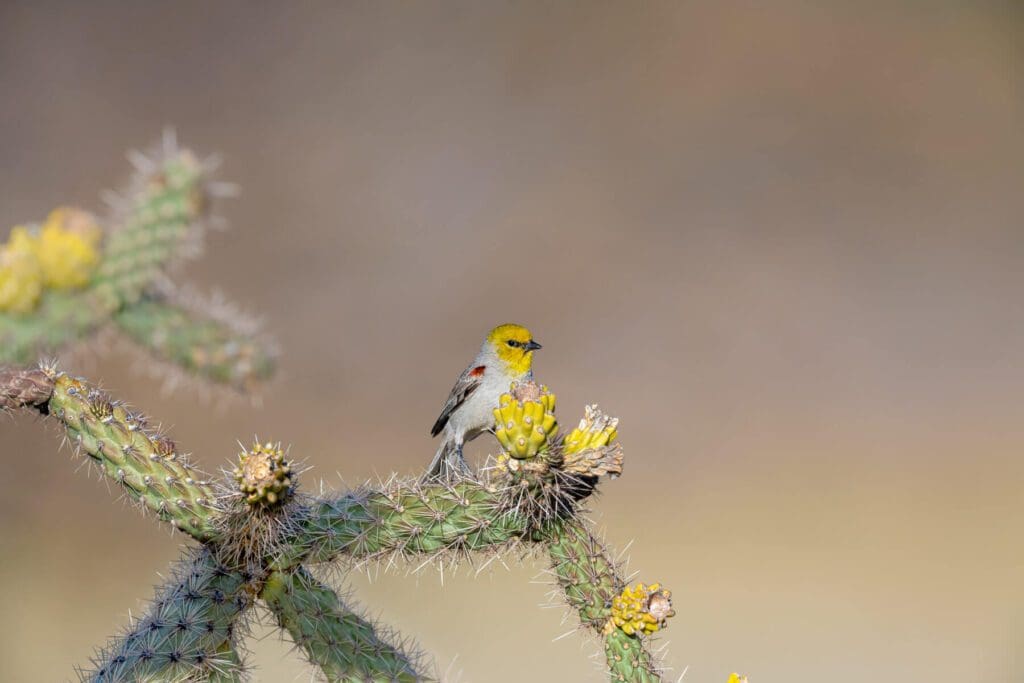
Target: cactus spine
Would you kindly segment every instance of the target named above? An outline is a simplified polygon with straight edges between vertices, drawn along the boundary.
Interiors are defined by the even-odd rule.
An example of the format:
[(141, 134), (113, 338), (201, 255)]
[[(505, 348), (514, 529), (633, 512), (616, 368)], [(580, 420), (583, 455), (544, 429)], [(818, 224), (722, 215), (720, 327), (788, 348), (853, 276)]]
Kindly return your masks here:
[[(361, 563), (388, 557), (444, 558), (454, 561), (471, 552), (497, 552), (518, 544), (541, 544), (547, 549), (558, 584), (583, 627), (603, 637), (609, 674), (612, 681), (657, 681), (661, 674), (646, 641), (673, 613), (669, 593), (656, 584), (627, 586), (606, 551), (580, 518), (579, 507), (594, 491), (601, 476), (621, 473), (622, 453), (615, 440), (616, 422), (591, 407), (578, 428), (562, 439), (553, 420), (554, 397), (531, 385), (514, 392), (501, 407), (505, 440), (519, 450), (501, 455), (488, 477), (447, 483), (398, 480), (316, 500), (297, 490), (297, 470), (278, 445), (270, 442), (244, 449), (228, 480), (215, 485), (183, 458), (169, 439), (147, 432), (144, 420), (83, 381), (46, 369), (0, 371), (0, 408), (34, 407), (62, 422), (71, 441), (134, 499), (200, 543), (178, 575), (160, 592), (149, 614), (100, 656), (93, 680), (241, 680), (244, 671), (234, 642), (249, 606), (258, 595), (308, 658), (331, 681), (425, 681), (416, 659), (344, 604), (332, 589), (316, 580), (306, 565), (331, 562)], [(513, 404), (535, 402), (543, 409)]]

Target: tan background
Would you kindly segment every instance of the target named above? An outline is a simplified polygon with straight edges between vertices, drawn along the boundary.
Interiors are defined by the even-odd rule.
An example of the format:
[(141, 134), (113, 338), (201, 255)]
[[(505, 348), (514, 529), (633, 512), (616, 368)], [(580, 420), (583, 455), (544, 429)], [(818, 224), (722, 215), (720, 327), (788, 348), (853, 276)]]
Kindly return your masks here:
[[(0, 4), (0, 225), (37, 219), (58, 202), (99, 207), (98, 193), (128, 173), (122, 150), (151, 143), (169, 123), (200, 153), (223, 152), (225, 178), (241, 183), (244, 195), (223, 208), (234, 227), (209, 237), (206, 257), (187, 268), (188, 279), (262, 313), (283, 347), (281, 374), (258, 409), (234, 402), (218, 412), (188, 391), (166, 396), (118, 355), (75, 366), (158, 418), (210, 470), (225, 462), (250, 435), (284, 440), (332, 486), (394, 471), (413, 474), (434, 451), (427, 432), (451, 383), (492, 323), (525, 321), (545, 347), (538, 355), (539, 376), (556, 389), (567, 421), (592, 401), (621, 416), (628, 468), (595, 506), (614, 546), (630, 546), (631, 568), (674, 589), (678, 613), (668, 630), (668, 665), (694, 683), (720, 683), (735, 669), (759, 683), (803, 681), (1019, 682), (1024, 676), (1024, 510), (1024, 304), (1022, 14), (1009, 3), (892, 3), (543, 3), (84, 3)], [(15, 681), (63, 680), (141, 604), (181, 543), (119, 502), (60, 451), (56, 429), (21, 416), (0, 419), (3, 483), (0, 499), (0, 679)], [(539, 610), (549, 586), (532, 580), (544, 565), (527, 563), (467, 577), (356, 576), (349, 582), (367, 608), (424, 645), (458, 681), (598, 680), (592, 640), (564, 634), (561, 610)], [(259, 681), (309, 680), (309, 672), (270, 629), (257, 625), (252, 657)]]

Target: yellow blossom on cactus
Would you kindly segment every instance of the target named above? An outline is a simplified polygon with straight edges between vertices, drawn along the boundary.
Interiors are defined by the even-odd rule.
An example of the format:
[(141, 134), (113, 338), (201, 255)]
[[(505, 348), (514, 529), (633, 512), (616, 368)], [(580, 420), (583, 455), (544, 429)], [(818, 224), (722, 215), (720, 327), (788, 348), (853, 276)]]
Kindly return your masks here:
[(22, 314), (31, 312), (36, 306), (42, 293), (44, 281), (43, 272), (35, 254), (35, 240), (24, 227), (17, 227), (12, 230), (8, 243), (0, 248), (0, 311)]
[(542, 387), (529, 382), (522, 385), (513, 385), (512, 392), (500, 395), (498, 408), (494, 410), (495, 426), (495, 436), (507, 454), (513, 458), (520, 459), (533, 458), (547, 448), (550, 440), (557, 431), (557, 421), (554, 415), (555, 396)]
[(63, 206), (52, 211), (41, 228), (36, 244), (36, 254), (43, 271), (46, 286), (55, 289), (71, 289), (83, 287), (88, 283), (99, 261), (98, 245), (102, 234), (94, 218), (88, 212)]
[(670, 591), (662, 589), (658, 583), (648, 585), (638, 583), (631, 587), (627, 586), (613, 601), (611, 609), (611, 623), (628, 635), (640, 634), (645, 635), (653, 633), (663, 627), (667, 619), (676, 613), (672, 608)]
[(726, 683), (748, 683), (748, 680), (746, 676), (741, 676), (735, 672), (730, 675)]
[(579, 426), (570, 433), (565, 439), (563, 445), (565, 453), (570, 454), (603, 447), (613, 442), (617, 435), (618, 419), (604, 414), (596, 405), (587, 405), (585, 409), (585, 417), (580, 421)]

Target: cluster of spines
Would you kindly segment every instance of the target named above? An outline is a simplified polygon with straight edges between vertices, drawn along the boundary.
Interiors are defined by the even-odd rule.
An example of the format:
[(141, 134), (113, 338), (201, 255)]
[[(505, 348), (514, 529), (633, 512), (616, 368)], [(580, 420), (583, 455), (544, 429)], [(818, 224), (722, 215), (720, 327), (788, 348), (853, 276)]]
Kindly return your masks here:
[(226, 681), (241, 680), (242, 668), (236, 645), (243, 616), (252, 603), (252, 577), (222, 564), (210, 550), (203, 548), (183, 562), (154, 600), (145, 616), (135, 622), (95, 658), (93, 671), (84, 672), (83, 679), (98, 683), (115, 683), (141, 681), (187, 681), (210, 680)]
[(332, 681), (387, 681), (402, 683), (433, 680), (420, 673), (420, 657), (387, 635), (372, 623), (349, 608), (333, 589), (319, 581), (306, 569), (298, 567), (291, 570), (272, 572), (266, 580), (260, 596), (283, 628), (310, 662), (316, 666)]

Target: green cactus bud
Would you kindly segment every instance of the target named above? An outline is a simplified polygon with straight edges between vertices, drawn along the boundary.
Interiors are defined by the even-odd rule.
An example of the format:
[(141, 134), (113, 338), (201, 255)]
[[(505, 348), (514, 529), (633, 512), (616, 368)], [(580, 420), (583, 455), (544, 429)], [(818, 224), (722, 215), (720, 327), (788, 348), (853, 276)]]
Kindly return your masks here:
[(246, 502), (252, 505), (274, 506), (284, 502), (289, 496), (292, 490), (291, 467), (285, 457), (280, 445), (271, 443), (261, 444), (257, 442), (251, 448), (240, 453), (238, 465), (234, 468), (234, 476), (240, 492), (245, 496)]

